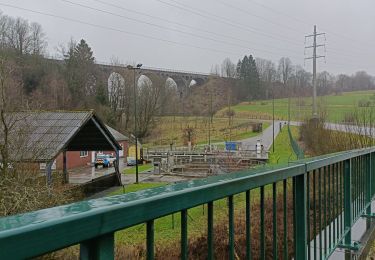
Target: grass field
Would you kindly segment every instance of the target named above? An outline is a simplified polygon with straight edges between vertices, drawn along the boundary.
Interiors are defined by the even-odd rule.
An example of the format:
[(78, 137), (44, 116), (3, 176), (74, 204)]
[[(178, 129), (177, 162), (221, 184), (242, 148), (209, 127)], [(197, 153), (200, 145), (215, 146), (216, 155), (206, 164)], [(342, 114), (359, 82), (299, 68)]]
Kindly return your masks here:
[[(345, 114), (359, 108), (358, 104), (361, 102), (365, 102), (369, 101), (372, 106), (375, 105), (375, 91), (358, 91), (354, 92), (345, 92), (340, 95), (331, 95), (318, 97), (318, 110), (327, 114), (327, 119), (331, 122), (342, 122), (345, 118)], [(232, 107), (236, 114), (235, 118), (247, 118), (272, 119), (272, 100), (265, 100), (261, 101), (255, 101), (250, 103), (244, 102)], [(291, 120), (301, 121), (307, 116), (311, 115), (312, 98), (308, 97), (309, 98), (291, 98)], [(287, 120), (288, 116), (288, 98), (282, 99), (275, 99), (275, 118), (283, 120)], [(226, 109), (223, 109), (216, 114), (222, 115)]]
[[(153, 168), (153, 165), (151, 164), (143, 164), (145, 165), (140, 165), (138, 166), (138, 170), (140, 173), (151, 169)], [(130, 168), (125, 169), (123, 173), (126, 174), (135, 174), (136, 168), (135, 170), (135, 166)]]
[[(190, 116), (184, 117), (160, 117), (156, 119), (155, 126), (152, 130), (150, 136), (144, 139), (143, 142), (144, 147), (157, 146), (168, 146), (172, 143), (177, 146), (186, 145), (187, 139), (186, 129), (189, 128), (193, 129), (192, 136), (193, 143), (199, 145), (208, 144), (209, 136), (212, 144), (231, 140), (239, 140), (258, 135), (260, 133), (253, 133), (251, 125), (252, 121), (247, 118), (237, 118), (233, 119), (232, 128), (229, 127), (228, 118), (222, 117), (223, 118), (214, 117), (210, 130), (209, 127), (209, 120), (205, 117), (194, 117)], [(263, 123), (263, 130), (271, 124), (267, 123)]]

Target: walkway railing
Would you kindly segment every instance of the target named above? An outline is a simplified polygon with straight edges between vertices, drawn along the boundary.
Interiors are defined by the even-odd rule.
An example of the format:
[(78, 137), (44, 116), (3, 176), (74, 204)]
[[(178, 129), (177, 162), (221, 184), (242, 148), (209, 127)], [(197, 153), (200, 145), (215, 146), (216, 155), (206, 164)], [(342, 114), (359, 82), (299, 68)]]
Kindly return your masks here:
[(304, 153), (303, 151), (294, 138), (291, 132), (290, 126), (288, 124), (288, 133), (291, 144), (293, 151), (296, 155), (297, 159), (303, 159), (304, 157)]
[[(213, 201), (227, 197), (228, 226), (227, 259), (234, 259), (238, 245), (235, 246), (235, 210), (234, 195), (244, 193), (245, 197), (244, 206), (246, 214), (244, 232), (246, 236), (245, 250), (248, 258), (266, 259), (266, 245), (272, 245), (272, 257), (303, 259), (316, 258), (327, 259), (338, 246), (352, 251), (357, 247), (352, 243), (351, 228), (359, 217), (372, 217), (370, 205), (375, 193), (375, 171), (374, 167), (375, 149), (370, 148), (339, 153), (297, 162), (290, 166), (274, 168), (261, 168), (250, 171), (218, 176), (121, 195), (85, 201), (0, 219), (0, 259), (21, 259), (35, 256), (67, 247), (71, 245), (80, 244), (81, 259), (112, 259), (114, 255), (114, 232), (142, 223), (147, 223), (147, 259), (154, 259), (154, 223), (155, 219), (177, 212), (181, 213), (181, 238), (180, 243), (181, 259), (187, 259), (189, 251), (188, 242), (188, 222), (187, 213), (190, 208), (204, 204), (208, 204), (207, 226), (201, 228), (207, 230), (207, 258), (213, 260), (215, 252), (214, 234), (215, 230)], [(266, 236), (266, 216), (272, 216), (272, 236)], [(259, 218), (255, 218), (251, 203), (254, 199), (259, 201)], [(259, 227), (259, 232), (255, 234), (254, 229)], [(271, 254), (267, 249), (267, 257)]]

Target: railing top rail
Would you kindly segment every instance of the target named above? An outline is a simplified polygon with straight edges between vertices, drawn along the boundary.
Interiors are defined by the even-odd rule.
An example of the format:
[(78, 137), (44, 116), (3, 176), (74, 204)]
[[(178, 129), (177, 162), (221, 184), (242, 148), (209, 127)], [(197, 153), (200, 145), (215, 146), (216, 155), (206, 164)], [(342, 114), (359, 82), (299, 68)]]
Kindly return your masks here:
[(86, 240), (167, 215), (181, 210), (191, 208), (212, 201), (299, 175), (315, 169), (362, 155), (374, 152), (375, 148), (369, 148), (344, 152), (298, 161), (289, 166), (263, 167), (252, 170), (212, 177), (145, 190), (127, 194), (84, 201), (71, 204), (8, 217), (0, 218), (0, 258), (3, 253), (16, 252), (21, 257), (31, 257), (79, 243)]

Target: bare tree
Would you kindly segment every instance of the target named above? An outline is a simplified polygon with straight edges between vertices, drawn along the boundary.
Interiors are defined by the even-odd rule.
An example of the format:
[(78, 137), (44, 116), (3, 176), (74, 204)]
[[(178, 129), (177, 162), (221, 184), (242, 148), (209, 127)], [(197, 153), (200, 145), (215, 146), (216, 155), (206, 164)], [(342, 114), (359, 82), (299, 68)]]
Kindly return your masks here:
[(221, 65), (221, 76), (223, 77), (234, 78), (236, 75), (236, 66), (229, 58), (225, 58)]
[(44, 54), (45, 49), (47, 45), (44, 33), (40, 24), (36, 23), (30, 23), (26, 20), (19, 17), (15, 18), (4, 15), (0, 13), (0, 44), (2, 48), (8, 48), (14, 50), (21, 55), (26, 54), (31, 54), (40, 55)]
[(217, 64), (213, 65), (212, 65), (210, 73), (211, 75), (220, 76), (220, 66)]
[(291, 76), (293, 69), (291, 60), (287, 57), (282, 57), (279, 61), (278, 71), (280, 76), (280, 79), (285, 87), (289, 86), (288, 85), (288, 81)]
[(140, 85), (138, 93), (137, 102), (137, 115), (138, 119), (136, 123), (138, 127), (137, 126), (138, 131), (137, 136), (141, 138), (146, 136), (153, 121), (154, 117), (160, 109), (160, 100), (162, 91), (165, 86), (165, 82), (160, 78), (156, 76), (153, 76), (152, 79), (146, 78), (140, 81), (139, 85)]
[(44, 33), (40, 24), (34, 22), (30, 24), (30, 28), (31, 48), (30, 50), (32, 54), (39, 55), (40, 55), (44, 54), (47, 44), (45, 37), (45, 33)]
[(17, 19), (9, 18), (10, 19), (9, 23), (8, 32), (7, 34), (10, 47), (18, 51), (20, 55), (21, 54), (24, 54), (29, 52), (30, 44), (29, 32), (30, 32), (29, 26), (27, 21), (21, 18), (15, 18)]

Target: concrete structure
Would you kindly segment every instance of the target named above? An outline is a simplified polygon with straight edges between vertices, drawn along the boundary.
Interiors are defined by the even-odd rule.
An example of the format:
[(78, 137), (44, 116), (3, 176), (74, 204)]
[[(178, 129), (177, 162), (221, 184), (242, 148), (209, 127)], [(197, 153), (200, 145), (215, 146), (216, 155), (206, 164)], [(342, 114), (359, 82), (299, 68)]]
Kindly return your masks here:
[[(142, 67), (142, 68), (138, 70), (137, 77), (138, 78), (143, 75), (148, 77), (151, 81), (154, 76), (158, 77), (165, 81), (169, 78), (173, 79), (176, 84), (178, 90), (186, 90), (190, 85), (193, 80), (195, 81), (197, 85), (201, 85), (205, 83), (209, 79), (210, 75), (208, 74), (192, 72), (172, 70), (167, 69), (157, 68)], [(101, 64), (97, 64), (101, 71), (108, 79), (113, 72), (119, 73), (124, 72), (130, 70), (124, 65), (115, 65)]]

